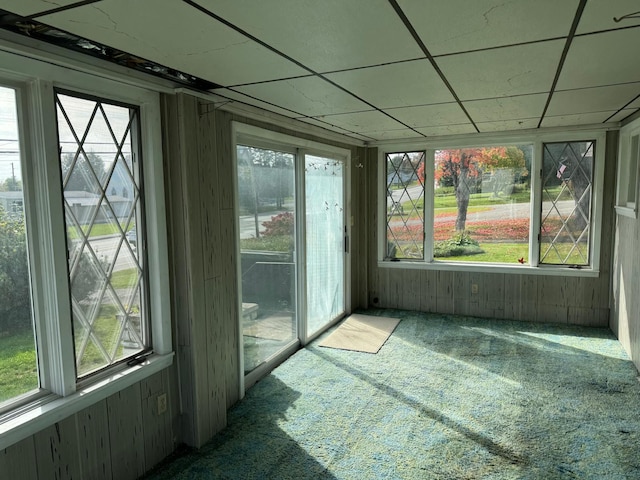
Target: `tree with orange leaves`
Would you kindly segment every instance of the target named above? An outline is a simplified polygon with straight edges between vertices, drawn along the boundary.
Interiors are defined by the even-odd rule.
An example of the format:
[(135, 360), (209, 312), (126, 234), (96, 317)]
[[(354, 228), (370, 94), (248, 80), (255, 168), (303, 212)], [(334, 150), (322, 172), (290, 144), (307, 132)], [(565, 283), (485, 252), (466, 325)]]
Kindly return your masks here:
[[(469, 148), (440, 150), (435, 151), (435, 179), (438, 183), (444, 178), (449, 179), (454, 188), (457, 207), (457, 216), (455, 226), (456, 231), (461, 232), (465, 230), (467, 214), (471, 192), (470, 183), (484, 172), (492, 172), (499, 168), (512, 168), (521, 169), (522, 174), (526, 174), (524, 154), (520, 148), (499, 146), (497, 147)], [(424, 169), (421, 165), (418, 175), (424, 180)]]

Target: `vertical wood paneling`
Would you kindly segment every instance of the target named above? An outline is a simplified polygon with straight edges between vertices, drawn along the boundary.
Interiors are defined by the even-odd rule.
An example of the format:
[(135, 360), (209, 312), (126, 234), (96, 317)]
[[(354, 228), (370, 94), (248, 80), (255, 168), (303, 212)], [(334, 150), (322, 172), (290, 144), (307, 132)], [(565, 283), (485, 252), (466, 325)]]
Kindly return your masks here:
[(37, 480), (36, 459), (33, 437), (29, 437), (3, 450), (0, 450), (0, 478), (4, 479)]
[(398, 280), (398, 288), (400, 295), (402, 308), (410, 310), (420, 310), (421, 302), (421, 276), (419, 270), (409, 270), (405, 271), (399, 271), (400, 273)]
[(476, 314), (470, 311), (470, 304), (471, 296), (469, 279), (471, 275), (467, 272), (462, 272), (458, 271), (453, 273), (453, 283), (452, 290), (454, 297), (454, 302), (453, 306), (455, 314), (465, 315)]
[[(390, 305), (388, 299), (390, 295), (390, 281), (391, 269), (377, 269), (377, 295), (373, 297), (374, 306), (384, 307), (385, 308)], [(378, 303), (376, 304), (376, 299), (378, 297)]]
[(517, 320), (521, 319), (521, 297), (522, 275), (505, 275), (504, 280), (504, 303), (503, 318), (508, 319), (513, 319)]
[(202, 241), (204, 276), (205, 280), (211, 279), (215, 276), (220, 275), (220, 261), (219, 256), (222, 250), (220, 238), (219, 225), (217, 220), (219, 205), (220, 178), (218, 174), (217, 163), (218, 155), (216, 141), (217, 136), (214, 112), (203, 113), (203, 105), (201, 105), (198, 125), (199, 177), (199, 201), (200, 219), (202, 227)]
[(226, 209), (233, 210), (234, 192), (235, 179), (233, 176), (234, 167), (233, 169), (233, 143), (231, 125), (231, 115), (225, 112), (218, 111), (216, 125), (217, 161), (220, 174), (219, 178), (218, 189), (220, 209)]
[(107, 411), (107, 404), (105, 399), (76, 413), (76, 419), (78, 447), (83, 477), (99, 480), (112, 479), (111, 456), (111, 449)]
[(168, 380), (168, 375), (166, 371), (162, 371), (140, 382), (141, 396), (142, 418), (144, 433), (144, 445), (145, 465), (148, 466), (156, 465), (174, 450), (171, 428), (171, 422), (170, 415), (168, 410), (161, 414), (158, 411), (158, 396), (167, 392), (169, 383)]
[(108, 428), (111, 451), (111, 468), (114, 479), (123, 480), (133, 480), (145, 473), (144, 443), (144, 435), (142, 417), (142, 402), (140, 384), (138, 383), (107, 398), (106, 402), (108, 419)]
[(502, 318), (504, 313), (504, 305), (505, 299), (504, 295), (505, 291), (504, 289), (505, 277), (504, 273), (491, 273), (483, 276), (483, 281), (480, 292), (481, 302), (482, 307), (480, 313), (481, 316)]
[(227, 250), (222, 258), (222, 275), (217, 287), (220, 291), (221, 308), (218, 313), (220, 320), (223, 324), (223, 332), (225, 343), (224, 361), (219, 367), (224, 375), (226, 383), (226, 403), (229, 408), (239, 400), (240, 376), (239, 354), (241, 337), (239, 331), (239, 303), (237, 259), (235, 233), (235, 216), (232, 208), (220, 212), (221, 230), (221, 237), (224, 244), (234, 248)]
[(227, 366), (225, 362), (226, 348), (224, 334), (224, 311), (221, 307), (224, 301), (221, 277), (206, 281), (206, 288), (207, 296), (206, 307), (208, 346), (207, 354), (209, 409), (209, 432), (211, 436), (226, 426), (226, 413), (227, 409), (226, 392), (226, 370)]
[(520, 308), (520, 319), (528, 321), (540, 321), (538, 314), (538, 305), (537, 286), (539, 277), (534, 275), (527, 275), (523, 274), (520, 278), (520, 285), (521, 283), (520, 294), (521, 301)]
[(187, 206), (184, 201), (182, 164), (181, 157), (181, 145), (180, 129), (178, 123), (182, 117), (179, 113), (177, 97), (173, 96), (162, 95), (164, 167), (166, 172), (165, 181), (165, 193), (169, 199), (166, 203), (168, 210), (168, 237), (171, 259), (169, 266), (172, 281), (171, 286), (173, 302), (173, 322), (180, 322), (175, 341), (178, 346), (189, 345), (191, 335), (189, 322), (180, 320), (188, 318), (189, 302), (187, 256), (185, 234), (187, 216), (185, 210)]
[(367, 307), (368, 303), (368, 268), (370, 243), (366, 234), (368, 228), (366, 203), (367, 195), (367, 181), (365, 166), (367, 164), (365, 147), (352, 148), (351, 183), (351, 216), (353, 220), (351, 231), (350, 253), (352, 269), (351, 283), (352, 299), (352, 308)]
[(421, 298), (420, 311), (427, 312), (437, 312), (437, 296), (436, 292), (437, 272), (434, 270), (420, 270), (421, 282)]
[(78, 449), (79, 445), (76, 428), (76, 416), (71, 416), (37, 433), (34, 437), (37, 469), (39, 478), (50, 478), (56, 480), (79, 479), (83, 478), (81, 474), (81, 467)]
[(455, 310), (454, 305), (455, 301), (453, 280), (454, 278), (454, 272), (448, 271), (438, 271), (437, 274), (436, 286), (437, 304), (437, 312), (445, 314), (453, 314)]
[(568, 285), (572, 284), (575, 279), (568, 277), (558, 277), (546, 276), (538, 279), (538, 289), (537, 302), (538, 318), (543, 322), (568, 323), (568, 309), (567, 307), (570, 296)]
[(377, 174), (378, 168), (378, 148), (368, 148), (363, 165), (363, 174), (366, 180), (365, 197), (365, 207), (359, 214), (366, 215), (367, 219), (366, 229), (364, 234), (367, 245), (368, 259), (367, 257), (368, 298), (369, 304), (375, 306), (379, 306), (380, 302), (377, 304), (373, 303), (374, 298), (382, 299), (382, 285), (380, 276), (382, 269), (378, 268), (377, 264), (378, 224), (378, 200), (377, 196), (378, 192)]

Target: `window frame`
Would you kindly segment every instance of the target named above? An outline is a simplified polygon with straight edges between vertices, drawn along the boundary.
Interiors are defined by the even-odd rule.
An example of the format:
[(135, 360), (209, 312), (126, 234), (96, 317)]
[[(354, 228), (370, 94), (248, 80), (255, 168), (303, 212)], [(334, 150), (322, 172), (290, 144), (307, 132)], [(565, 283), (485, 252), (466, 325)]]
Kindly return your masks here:
[[(512, 134), (445, 137), (400, 143), (387, 143), (378, 145), (378, 226), (377, 258), (379, 267), (390, 268), (428, 269), (458, 271), (521, 273), (544, 275), (577, 276), (586, 276), (597, 277), (599, 273), (601, 232), (606, 144), (606, 129), (578, 129), (559, 131), (517, 132)], [(533, 155), (531, 167), (531, 186), (529, 248), (529, 265), (476, 262), (454, 262), (439, 260), (434, 260), (432, 243), (434, 214), (433, 204), (434, 188), (432, 181), (425, 181), (424, 191), (425, 206), (424, 219), (425, 239), (423, 259), (399, 259), (391, 260), (385, 258), (386, 222), (386, 155), (391, 153), (425, 151), (425, 177), (432, 179), (434, 174), (436, 150), (495, 146), (523, 145), (528, 144), (533, 145)], [(544, 144), (556, 142), (578, 142), (581, 141), (595, 141), (595, 160), (592, 189), (592, 219), (589, 243), (591, 261), (590, 265), (575, 269), (569, 265), (551, 265), (539, 264), (539, 244), (538, 235), (540, 231), (542, 196), (542, 157)]]
[[(616, 204), (615, 209), (618, 215), (636, 219), (638, 218), (638, 206), (640, 202), (640, 145), (639, 145), (634, 159), (631, 146), (634, 137), (638, 138), (638, 143), (640, 144), (640, 119), (637, 119), (632, 122), (620, 128), (618, 147), (617, 181), (616, 196)], [(629, 192), (634, 192), (634, 202), (628, 202)], [(631, 171), (635, 173), (635, 177), (631, 175)]]
[[(171, 365), (173, 357), (169, 284), (166, 280), (169, 274), (159, 96), (157, 88), (132, 85), (130, 80), (87, 67), (82, 70), (57, 64), (55, 57), (44, 62), (19, 52), (14, 53), (0, 46), (0, 84), (16, 90), (23, 179), (24, 205), (30, 268), (34, 325), (37, 352), (40, 390), (36, 393), (15, 398), (8, 402), (0, 413), (0, 450), (43, 429), (62, 419)], [(140, 136), (145, 166), (141, 171), (145, 197), (146, 237), (152, 240), (146, 246), (150, 327), (152, 353), (136, 365), (116, 364), (89, 378), (76, 378), (68, 278), (66, 236), (61, 185), (54, 89), (96, 97), (109, 101), (138, 106), (140, 114)]]

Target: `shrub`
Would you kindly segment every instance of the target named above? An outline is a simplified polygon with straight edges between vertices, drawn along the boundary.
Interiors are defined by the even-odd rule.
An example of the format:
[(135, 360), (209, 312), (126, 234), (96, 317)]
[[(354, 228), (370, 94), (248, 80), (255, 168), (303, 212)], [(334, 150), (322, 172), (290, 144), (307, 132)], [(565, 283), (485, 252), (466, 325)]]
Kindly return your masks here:
[(262, 223), (266, 230), (261, 235), (268, 236), (273, 236), (294, 235), (294, 215), (290, 212), (284, 212), (271, 217), (271, 219)]
[(478, 242), (471, 238), (469, 234), (464, 231), (455, 234), (454, 236), (447, 240), (434, 242), (434, 257), (447, 257), (478, 254), (485, 253), (480, 247)]

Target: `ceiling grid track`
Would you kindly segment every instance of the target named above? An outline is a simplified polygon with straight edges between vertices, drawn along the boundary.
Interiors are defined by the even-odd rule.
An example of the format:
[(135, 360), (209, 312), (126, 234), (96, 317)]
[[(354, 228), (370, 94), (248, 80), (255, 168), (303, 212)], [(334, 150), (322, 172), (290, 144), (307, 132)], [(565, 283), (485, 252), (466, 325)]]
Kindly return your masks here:
[(86, 0), (71, 4), (48, 10), (34, 14), (25, 16), (25, 18), (32, 19), (38, 18), (38, 17), (50, 15), (70, 10), (80, 7), (85, 6), (103, 1), (101, 0)]
[[(203, 7), (192, 0), (181, 0), (185, 3), (196, 9), (202, 13), (207, 15), (251, 40), (262, 46), (309, 72), (313, 75), (321, 79), (365, 104), (380, 113), (395, 121), (405, 127), (424, 137), (425, 135), (406, 124), (357, 95), (324, 76), (286, 54), (268, 44), (232, 23)], [(232, 90), (236, 93), (243, 93), (241, 92), (236, 92)]]
[(473, 126), (478, 133), (480, 132), (476, 124), (464, 106), (459, 97), (431, 54), (406, 15), (397, 2), (397, 0), (388, 0), (392, 7), (400, 18), (409, 32), (425, 55), (458, 104)]
[[(636, 96), (615, 112), (602, 122), (602, 123), (606, 123), (617, 115), (637, 100), (640, 99), (640, 94)], [(634, 114), (639, 111), (640, 111), (640, 107), (633, 112), (628, 115), (623, 121), (630, 116)]]
[(587, 0), (580, 0), (574, 19), (565, 43), (552, 85), (537, 127), (540, 128), (544, 119), (554, 93), (568, 53), (583, 12), (587, 2)]

